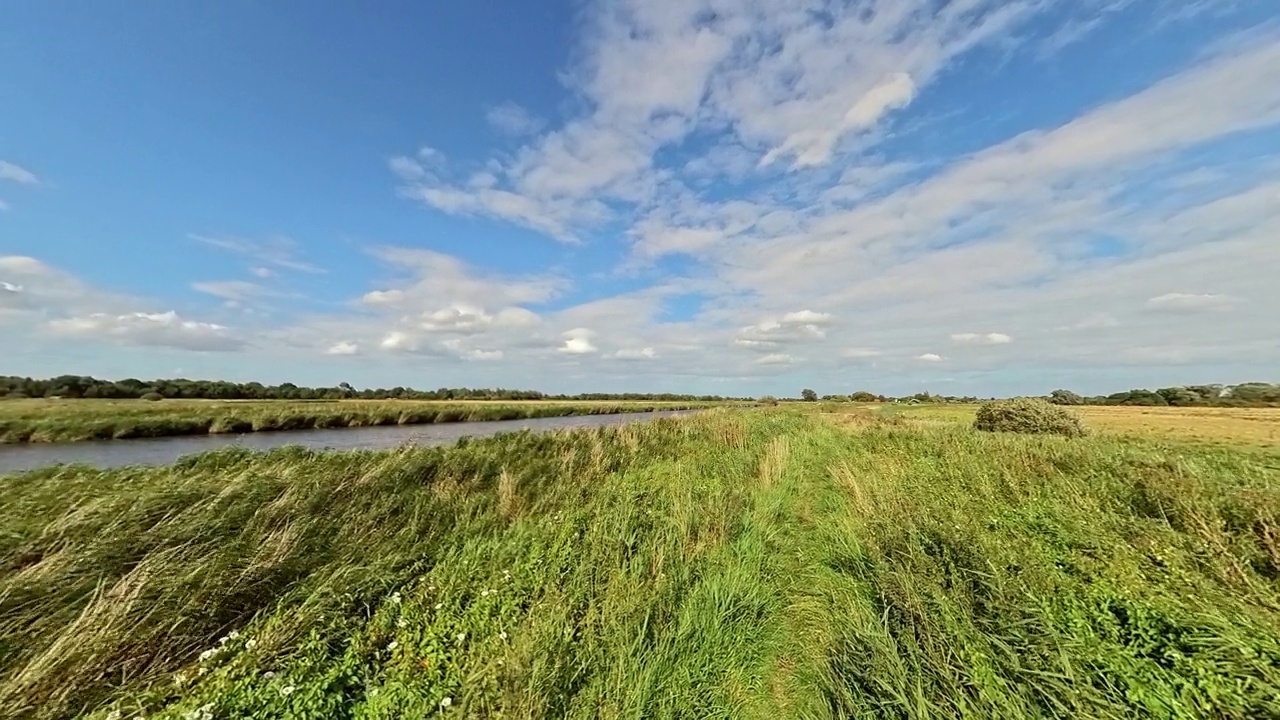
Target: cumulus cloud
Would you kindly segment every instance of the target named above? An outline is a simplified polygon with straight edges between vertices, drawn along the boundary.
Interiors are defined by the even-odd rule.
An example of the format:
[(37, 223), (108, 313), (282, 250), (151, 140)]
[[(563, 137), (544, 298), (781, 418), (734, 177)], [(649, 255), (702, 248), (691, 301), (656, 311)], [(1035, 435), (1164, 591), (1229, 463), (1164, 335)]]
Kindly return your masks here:
[(651, 346), (637, 349), (622, 349), (615, 352), (612, 357), (622, 360), (644, 360), (657, 358), (657, 354)]
[(917, 360), (928, 363), (938, 363), (943, 361), (943, 357), (935, 353), (925, 353), (917, 356)]
[(597, 352), (598, 348), (591, 342), (591, 338), (594, 334), (591, 330), (583, 328), (576, 328), (563, 333), (564, 340), (563, 345), (559, 348), (559, 352), (574, 355), (592, 354)]
[(325, 354), (329, 355), (348, 356), (359, 354), (359, 344), (349, 341), (341, 341), (327, 348)]
[(968, 332), (964, 333), (957, 333), (950, 336), (952, 341), (959, 344), (972, 345), (993, 345), (1008, 344), (1012, 342), (1012, 337), (1006, 334), (993, 332), (989, 333), (979, 333)]
[(61, 335), (106, 339), (131, 345), (168, 347), (198, 351), (230, 351), (242, 349), (246, 344), (226, 327), (218, 324), (189, 320), (179, 317), (175, 311), (160, 313), (144, 313), (138, 312), (121, 315), (113, 315), (102, 313), (52, 320), (49, 324), (50, 329)]
[(36, 185), (40, 184), (39, 178), (32, 172), (16, 164), (6, 161), (0, 160), (0, 180), (5, 180), (14, 182), (24, 185)]
[(746, 347), (764, 348), (773, 347), (780, 343), (802, 342), (820, 340), (826, 336), (827, 329), (835, 321), (832, 315), (805, 309), (787, 313), (775, 317), (767, 318), (754, 325), (742, 327), (735, 339), (736, 344)]

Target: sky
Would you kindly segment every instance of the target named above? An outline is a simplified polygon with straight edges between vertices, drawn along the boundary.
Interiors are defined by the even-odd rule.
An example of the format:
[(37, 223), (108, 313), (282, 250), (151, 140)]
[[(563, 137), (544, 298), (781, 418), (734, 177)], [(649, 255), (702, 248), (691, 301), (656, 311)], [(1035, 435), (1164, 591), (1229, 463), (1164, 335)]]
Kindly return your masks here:
[(0, 374), (180, 377), (363, 387), (515, 387), (557, 392), (660, 391), (736, 395), (871, 392), (990, 396), (1280, 379), (1280, 6), (1272, 0), (499, 0), (474, 3), (254, 3), (90, 3), (49, 0), (0, 8)]

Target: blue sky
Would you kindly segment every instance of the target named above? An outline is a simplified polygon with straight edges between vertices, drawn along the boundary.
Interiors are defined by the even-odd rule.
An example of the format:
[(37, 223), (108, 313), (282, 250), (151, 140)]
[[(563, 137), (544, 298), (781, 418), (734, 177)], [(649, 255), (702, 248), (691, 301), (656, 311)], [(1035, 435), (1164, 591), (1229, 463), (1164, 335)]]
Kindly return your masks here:
[(657, 390), (793, 395), (801, 388), (987, 395), (1279, 378), (1280, 340), (1272, 330), (1280, 288), (1280, 6), (1251, 0), (895, 0), (598, 0), (568, 3), (386, 3), (373, 13), (357, 5), (229, 2), (200, 4), (25, 2), (0, 14), (0, 254), (0, 330), (8, 373), (215, 377), (319, 384), (534, 387), (552, 391)]

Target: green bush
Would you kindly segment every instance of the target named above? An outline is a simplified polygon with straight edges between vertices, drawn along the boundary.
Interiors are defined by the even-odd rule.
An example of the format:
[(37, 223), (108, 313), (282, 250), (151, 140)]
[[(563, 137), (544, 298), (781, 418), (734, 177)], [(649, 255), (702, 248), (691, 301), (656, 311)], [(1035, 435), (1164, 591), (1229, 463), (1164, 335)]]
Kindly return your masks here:
[(159, 401), (164, 399), (164, 396), (156, 392), (149, 392), (140, 396), (140, 400), (151, 401)]
[(991, 432), (1012, 432), (1034, 434), (1057, 434), (1072, 437), (1087, 435), (1087, 430), (1076, 415), (1060, 406), (1036, 398), (1019, 398), (1010, 400), (1001, 400), (984, 403), (978, 410), (974, 424), (974, 429)]

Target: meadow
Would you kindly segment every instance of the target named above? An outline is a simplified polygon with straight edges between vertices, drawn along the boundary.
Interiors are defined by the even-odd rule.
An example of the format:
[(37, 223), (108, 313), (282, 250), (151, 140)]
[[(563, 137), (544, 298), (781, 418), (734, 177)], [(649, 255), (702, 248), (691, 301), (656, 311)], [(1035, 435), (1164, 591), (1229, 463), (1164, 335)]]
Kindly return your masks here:
[(195, 456), (170, 467), (104, 471), (64, 466), (8, 477), (0, 501), (0, 718), (401, 718), (405, 717), (906, 718), (1249, 718), (1280, 717), (1280, 449), (1101, 431), (1082, 439), (978, 433), (964, 423), (844, 406), (838, 413), (816, 405), (751, 411), (719, 409), (691, 416), (585, 431), (510, 434), (445, 448), (325, 453), (289, 448), (259, 454), (236, 449)]
[(639, 412), (707, 407), (712, 403), (647, 401), (488, 401), (328, 400), (297, 401), (283, 400), (166, 400), (155, 402), (135, 399), (121, 400), (83, 399), (23, 399), (0, 401), (0, 443), (61, 442), (230, 433), (505, 420)]

